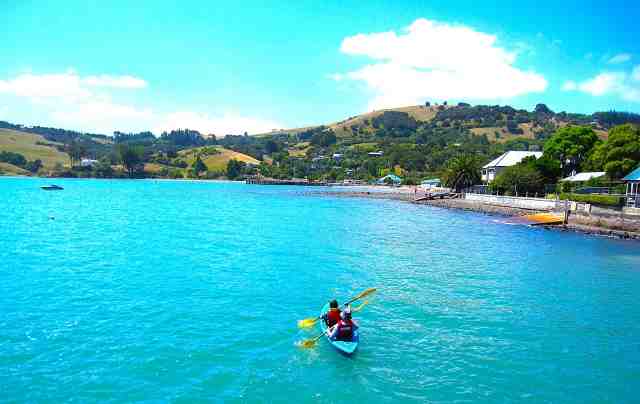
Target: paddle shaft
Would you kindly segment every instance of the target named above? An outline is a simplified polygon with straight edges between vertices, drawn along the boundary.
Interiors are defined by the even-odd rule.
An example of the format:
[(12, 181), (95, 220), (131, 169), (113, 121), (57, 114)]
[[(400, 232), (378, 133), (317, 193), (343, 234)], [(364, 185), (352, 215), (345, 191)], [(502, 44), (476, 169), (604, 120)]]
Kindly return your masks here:
[(325, 331), (324, 331), (316, 337), (315, 337), (310, 341), (313, 342), (314, 342), (318, 340), (323, 336), (326, 334), (327, 335), (336, 327), (337, 327), (338, 324), (335, 324), (335, 325), (329, 328)]
[[(344, 307), (352, 303), (357, 300), (361, 299), (366, 296), (376, 291), (376, 289), (369, 289), (359, 295), (344, 303), (340, 306)], [(322, 318), (322, 316), (318, 316), (315, 320), (318, 320)]]

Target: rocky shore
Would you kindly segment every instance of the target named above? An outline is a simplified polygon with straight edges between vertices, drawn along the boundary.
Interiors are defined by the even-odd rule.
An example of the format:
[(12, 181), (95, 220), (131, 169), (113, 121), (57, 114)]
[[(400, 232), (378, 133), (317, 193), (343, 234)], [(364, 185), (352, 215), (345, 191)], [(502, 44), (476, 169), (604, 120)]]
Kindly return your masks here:
[[(440, 199), (416, 201), (413, 187), (405, 187), (393, 189), (383, 189), (363, 187), (363, 189), (335, 190), (324, 191), (319, 194), (334, 197), (379, 199), (395, 200), (417, 204), (426, 205), (450, 209), (456, 209), (506, 217), (522, 216), (538, 212), (532, 210), (492, 205), (457, 198), (449, 199)], [(589, 223), (585, 223), (583, 219), (571, 214), (567, 224), (543, 226), (547, 229), (558, 231), (572, 231), (590, 235), (627, 239), (640, 240), (640, 231), (607, 227), (605, 222), (600, 221), (596, 225)]]

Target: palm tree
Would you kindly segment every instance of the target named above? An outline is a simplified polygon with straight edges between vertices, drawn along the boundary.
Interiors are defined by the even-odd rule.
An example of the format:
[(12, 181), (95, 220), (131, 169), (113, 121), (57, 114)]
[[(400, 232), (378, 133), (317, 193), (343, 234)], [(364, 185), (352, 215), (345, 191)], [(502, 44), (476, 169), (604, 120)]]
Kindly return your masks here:
[(479, 160), (476, 156), (469, 154), (465, 154), (456, 157), (450, 160), (445, 175), (445, 184), (458, 192), (463, 189), (475, 185), (481, 181), (481, 164)]

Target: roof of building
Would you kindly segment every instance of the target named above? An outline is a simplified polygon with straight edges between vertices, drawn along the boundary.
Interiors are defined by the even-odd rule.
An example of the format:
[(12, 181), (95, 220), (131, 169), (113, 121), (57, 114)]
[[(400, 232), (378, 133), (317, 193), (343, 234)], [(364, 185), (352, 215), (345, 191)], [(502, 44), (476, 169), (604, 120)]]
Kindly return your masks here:
[(391, 179), (394, 182), (401, 182), (402, 180), (400, 177), (394, 174), (389, 174), (377, 180), (379, 182), (383, 182), (387, 179)]
[(483, 168), (498, 167), (507, 167), (512, 166), (517, 164), (525, 158), (530, 156), (534, 156), (539, 159), (543, 154), (542, 152), (518, 151), (508, 151), (502, 155), (485, 165)]
[(623, 181), (640, 181), (640, 166), (623, 178)]
[(583, 182), (588, 181), (591, 179), (601, 177), (605, 175), (605, 172), (586, 172), (582, 173), (579, 173), (568, 177), (561, 180), (559, 181), (574, 182)]

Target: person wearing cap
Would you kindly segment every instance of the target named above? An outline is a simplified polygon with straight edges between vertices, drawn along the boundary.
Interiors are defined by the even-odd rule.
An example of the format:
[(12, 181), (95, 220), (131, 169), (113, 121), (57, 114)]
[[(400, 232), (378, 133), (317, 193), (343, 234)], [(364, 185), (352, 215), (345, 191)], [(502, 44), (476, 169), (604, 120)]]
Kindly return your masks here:
[(341, 317), (341, 312), (337, 300), (334, 299), (329, 302), (329, 311), (323, 315), (323, 318), (328, 327), (331, 328), (340, 321)]
[(353, 337), (353, 333), (358, 329), (358, 325), (352, 318), (352, 314), (351, 307), (347, 306), (341, 314), (341, 318), (336, 325), (332, 328), (328, 329), (328, 335), (332, 340), (345, 341), (352, 341)]

